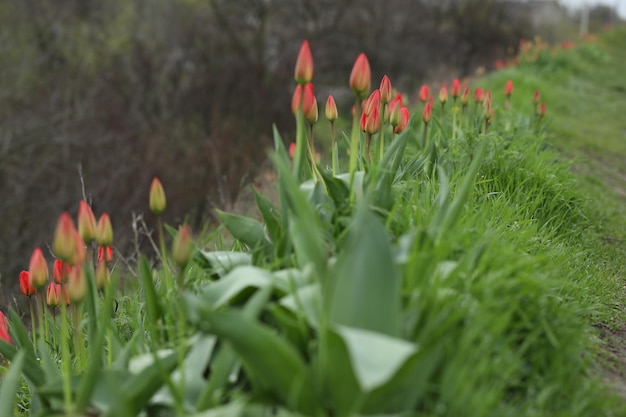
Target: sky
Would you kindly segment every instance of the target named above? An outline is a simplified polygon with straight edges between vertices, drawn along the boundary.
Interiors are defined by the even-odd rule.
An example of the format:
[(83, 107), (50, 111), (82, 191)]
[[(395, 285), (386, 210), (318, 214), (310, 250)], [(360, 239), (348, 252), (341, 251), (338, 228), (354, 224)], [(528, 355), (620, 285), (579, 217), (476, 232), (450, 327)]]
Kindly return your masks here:
[(626, 0), (560, 0), (560, 3), (568, 7), (574, 8), (578, 8), (585, 4), (592, 5), (600, 4), (612, 6), (616, 7), (621, 18), (626, 19)]

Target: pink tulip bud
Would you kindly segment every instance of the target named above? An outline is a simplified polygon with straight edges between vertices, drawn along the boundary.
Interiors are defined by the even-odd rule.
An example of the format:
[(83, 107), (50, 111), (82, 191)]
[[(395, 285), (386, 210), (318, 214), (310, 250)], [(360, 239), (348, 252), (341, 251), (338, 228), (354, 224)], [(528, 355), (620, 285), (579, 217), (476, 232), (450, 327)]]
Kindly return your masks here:
[(313, 76), (314, 70), (313, 60), (311, 52), (308, 41), (306, 39), (302, 44), (298, 55), (295, 67), (294, 77), (296, 82), (303, 85), (310, 82)]
[(297, 111), (300, 107), (302, 98), (302, 85), (298, 84), (296, 87), (292, 96), (291, 109), (293, 114), (295, 115)]
[(439, 101), (441, 104), (445, 104), (447, 102), (448, 98), (448, 95), (447, 88), (444, 84), (440, 90), (439, 95)]
[(408, 124), (409, 118), (409, 111), (407, 107), (403, 107), (400, 109), (401, 115), (400, 123), (394, 128), (394, 132), (396, 133), (400, 133), (405, 130)]
[(78, 303), (82, 302), (86, 295), (87, 288), (86, 279), (82, 266), (78, 265), (72, 269), (68, 279), (67, 288), (66, 286), (68, 296), (70, 301), (74, 303)]
[(533, 104), (535, 105), (539, 104), (541, 96), (539, 89), (534, 92), (533, 99)]
[(470, 98), (470, 91), (469, 87), (465, 87), (461, 96), (461, 102), (463, 106), (467, 106), (469, 102)]
[(57, 306), (59, 305), (60, 293), (60, 288), (58, 291), (57, 288), (58, 284), (53, 283), (55, 282), (50, 282), (47, 288), (46, 297), (47, 305), (52, 306)]
[(33, 252), (30, 260), (29, 269), (30, 285), (36, 288), (42, 287), (48, 282), (49, 276), (49, 270), (46, 261), (40, 248), (36, 248)]
[(510, 80), (508, 80), (505, 85), (505, 94), (508, 99), (511, 95), (512, 95), (514, 87), (513, 82)]
[(476, 87), (475, 91), (474, 89), (474, 99), (475, 103), (483, 103), (485, 97), (483, 89), (479, 87)]
[(380, 91), (381, 101), (384, 105), (390, 102), (392, 97), (392, 88), (390, 80), (387, 75), (384, 75), (381, 81), (380, 87), (379, 89)]
[(113, 257), (113, 250), (111, 246), (104, 247), (100, 246), (98, 247), (98, 251), (97, 258), (98, 262), (104, 260), (104, 262), (109, 263), (112, 261)]
[(418, 98), (422, 103), (426, 103), (428, 100), (430, 96), (430, 94), (429, 87), (426, 85), (422, 85), (419, 91)]
[(309, 111), (309, 112), (304, 114), (308, 122), (312, 124), (316, 123), (318, 120), (318, 105), (315, 96), (313, 96), (313, 103)]
[(295, 155), (296, 150), (296, 146), (295, 142), (291, 142), (289, 148), (289, 157), (293, 159)]
[(69, 276), (69, 274), (72, 268), (69, 264), (59, 259), (56, 259), (53, 264), (53, 281), (58, 284), (62, 284), (66, 282)]
[(425, 124), (427, 124), (431, 121), (432, 117), (432, 104), (429, 102), (425, 104), (422, 115), (422, 119)]
[(27, 296), (30, 296), (36, 293), (37, 290), (36, 287), (32, 286), (30, 282), (30, 275), (28, 271), (25, 270), (20, 272), (18, 281), (21, 293)]
[(363, 106), (363, 110), (365, 114), (369, 116), (374, 108), (380, 108), (381, 101), (381, 97), (380, 90), (376, 88), (365, 102)]
[(362, 97), (368, 94), (371, 86), (371, 72), (368, 60), (365, 54), (361, 52), (355, 61), (349, 80), (349, 84), (354, 93), (358, 97)]
[(67, 212), (63, 212), (60, 216), (58, 220), (53, 240), (52, 247), (54, 253), (58, 258), (67, 262), (72, 262), (75, 255), (76, 248), (75, 235), (75, 227), (73, 221)]
[(82, 199), (79, 204), (78, 215), (78, 230), (80, 235), (84, 242), (88, 244), (94, 241), (96, 237), (97, 225), (95, 217), (93, 212), (89, 205)]
[(542, 102), (539, 107), (538, 111), (538, 115), (541, 119), (542, 118), (545, 116), (546, 112), (546, 106), (545, 102)]
[(380, 112), (379, 107), (373, 107), (370, 113), (367, 118), (365, 127), (365, 131), (370, 134), (376, 134), (380, 129)]
[(97, 242), (100, 246), (110, 246), (113, 241), (113, 231), (110, 219), (108, 213), (103, 213), (98, 221)]
[(338, 118), (338, 113), (336, 104), (333, 96), (329, 94), (325, 107), (325, 115), (327, 119), (328, 120), (332, 123), (333, 122)]
[(450, 89), (450, 94), (455, 101), (461, 94), (461, 86), (460, 82), (458, 78), (456, 78), (452, 81)]
[(0, 313), (0, 340), (3, 340), (8, 343), (11, 344), (13, 343), (9, 333), (9, 327), (8, 322), (3, 312), (1, 310)]
[(403, 106), (399, 100), (394, 98), (389, 104), (389, 122), (394, 128), (400, 124), (402, 115), (402, 111), (401, 110)]

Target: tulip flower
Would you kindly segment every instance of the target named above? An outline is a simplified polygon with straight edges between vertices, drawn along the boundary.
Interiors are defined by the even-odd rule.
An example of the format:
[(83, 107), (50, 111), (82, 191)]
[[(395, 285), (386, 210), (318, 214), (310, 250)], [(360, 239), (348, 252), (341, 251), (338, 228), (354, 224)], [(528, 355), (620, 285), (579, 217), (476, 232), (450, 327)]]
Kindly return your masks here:
[(297, 59), (295, 67), (294, 78), (297, 83), (303, 85), (309, 83), (312, 79), (314, 71), (313, 59), (309, 45), (309, 42), (306, 40), (302, 42), (302, 43)]
[(468, 105), (470, 98), (470, 91), (469, 87), (465, 87), (461, 96), (461, 103), (464, 108)]
[(70, 301), (74, 303), (79, 303), (83, 301), (86, 295), (87, 287), (86, 278), (83, 269), (81, 265), (74, 267), (69, 275), (68, 281), (66, 289)]
[(193, 243), (191, 231), (190, 227), (185, 224), (180, 227), (178, 232), (173, 242), (172, 247), (172, 256), (177, 265), (181, 268), (185, 267), (189, 261), (190, 257), (193, 247)]
[[(160, 181), (157, 177), (154, 177), (151, 183), (149, 195), (149, 205), (150, 209), (155, 215), (160, 216), (164, 211), (166, 207), (166, 198), (164, 190), (162, 185)], [(109, 246), (103, 244), (99, 242), (102, 246)]]
[(418, 98), (422, 103), (426, 103), (428, 100), (430, 96), (429, 87), (426, 85), (422, 85), (419, 91)]
[(294, 159), (292, 158), (295, 156), (296, 146), (295, 142), (291, 142), (289, 148), (289, 154), (290, 158)]
[[(46, 297), (47, 305), (52, 306), (58, 306), (60, 301), (60, 287), (59, 285), (54, 283), (55, 282), (50, 282), (47, 288)], [(58, 290), (56, 289), (59, 288)]]
[(365, 102), (363, 106), (363, 112), (367, 115), (369, 116), (374, 108), (380, 108), (381, 100), (381, 94), (379, 89), (375, 89), (369, 97)]
[(398, 93), (394, 98), (394, 100), (398, 100), (400, 102), (401, 106), (404, 106), (404, 102), (403, 97), (401, 93)]
[(78, 215), (78, 231), (81, 237), (86, 244), (90, 244), (91, 242), (95, 241), (96, 236), (97, 226), (96, 220), (93, 212), (89, 205), (82, 199), (79, 204)]
[(333, 122), (338, 118), (338, 113), (336, 104), (333, 96), (329, 94), (325, 107), (325, 115), (327, 119), (328, 120), (332, 123)]
[(542, 102), (540, 105), (539, 109), (537, 115), (538, 113), (539, 118), (541, 118), (545, 116), (546, 112), (546, 106), (545, 102)]
[(455, 78), (452, 82), (450, 88), (450, 94), (456, 103), (456, 99), (461, 95), (461, 86), (460, 82), (458, 78)]
[(362, 112), (360, 119), (360, 130), (364, 132), (366, 131), (366, 125), (368, 116), (364, 113), (366, 112)]
[(0, 312), (0, 340), (4, 340), (6, 342), (10, 344), (12, 344), (12, 340), (9, 333), (9, 327), (8, 322), (3, 312), (1, 310)]
[(30, 296), (36, 293), (37, 288), (31, 285), (30, 279), (30, 275), (28, 271), (25, 270), (20, 272), (18, 281), (21, 293), (27, 296)]
[(504, 92), (505, 90), (505, 95), (508, 99), (512, 95), (514, 87), (513, 82), (510, 80), (508, 80), (505, 85)]
[(107, 213), (103, 213), (100, 218), (98, 222), (97, 239), (97, 243), (101, 246), (110, 246), (113, 241), (113, 231), (109, 215)]
[(53, 252), (58, 258), (67, 262), (72, 262), (75, 255), (76, 247), (76, 243), (74, 234), (76, 230), (73, 221), (67, 212), (63, 212), (58, 219), (52, 245)]
[(31, 256), (29, 265), (29, 269), (30, 285), (36, 288), (42, 287), (48, 282), (49, 276), (49, 270), (46, 261), (40, 248), (36, 248)]
[(431, 121), (432, 117), (432, 104), (430, 103), (426, 103), (423, 110), (422, 115), (422, 121), (426, 124), (427, 124)]
[(302, 107), (302, 111), (305, 117), (313, 112), (313, 106), (317, 107), (316, 99), (315, 98), (314, 87), (312, 83), (309, 83), (304, 86), (303, 94)]
[(403, 108), (402, 104), (399, 99), (394, 98), (389, 104), (389, 122), (394, 128), (399, 125), (401, 121), (402, 113), (401, 109)]
[(318, 105), (315, 96), (313, 96), (313, 102), (310, 108), (307, 113), (304, 114), (304, 115), (309, 123), (312, 124), (316, 123), (318, 120)]
[(407, 107), (402, 107), (400, 110), (401, 115), (400, 122), (394, 129), (394, 133), (400, 133), (405, 130), (408, 124), (409, 118), (409, 111)]
[(72, 268), (69, 264), (59, 259), (56, 259), (53, 264), (53, 281), (58, 284), (62, 284), (67, 282), (68, 277)]
[(533, 104), (536, 106), (540, 101), (541, 95), (539, 90), (537, 90), (534, 92), (533, 99)]
[(392, 97), (392, 88), (390, 80), (387, 75), (384, 75), (381, 81), (380, 87), (379, 88), (381, 97), (381, 101), (384, 105), (390, 102)]
[(365, 131), (370, 134), (376, 134), (380, 129), (380, 112), (379, 107), (373, 107), (370, 114), (367, 117), (365, 127)]
[(349, 84), (354, 93), (358, 97), (362, 97), (368, 94), (371, 86), (371, 72), (368, 60), (365, 54), (361, 52), (355, 61), (349, 80)]
[(475, 87), (477, 88), (474, 91), (474, 100), (476, 104), (481, 103), (483, 103), (485, 96), (483, 89), (479, 87)]
[(440, 90), (439, 95), (439, 102), (444, 106), (448, 99), (448, 93), (447, 88), (444, 84)]
[(297, 111), (300, 107), (302, 98), (302, 85), (298, 84), (296, 87), (292, 96), (291, 109), (293, 114), (295, 115)]

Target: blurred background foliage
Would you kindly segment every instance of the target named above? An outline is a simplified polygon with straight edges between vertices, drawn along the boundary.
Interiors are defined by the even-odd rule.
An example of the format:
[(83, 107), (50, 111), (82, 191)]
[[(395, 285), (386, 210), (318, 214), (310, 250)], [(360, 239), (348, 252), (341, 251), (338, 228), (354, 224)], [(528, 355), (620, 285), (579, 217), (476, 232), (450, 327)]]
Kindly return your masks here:
[[(113, 219), (116, 234), (115, 249), (128, 258), (135, 245), (145, 245), (145, 237), (134, 236), (131, 215), (147, 213), (147, 192), (152, 176), (160, 176), (169, 198), (165, 221), (176, 222), (186, 218), (196, 231), (212, 220), (214, 206), (236, 212), (244, 185), (259, 181), (270, 140), (271, 124), (276, 123), (289, 139), (293, 124), (290, 108), (293, 64), (302, 39), (310, 39), (315, 61), (315, 80), (320, 103), (331, 90), (347, 113), (350, 93), (345, 84), (354, 59), (360, 51), (369, 55), (374, 81), (388, 73), (396, 87), (412, 96), (422, 82), (443, 83), (455, 76), (472, 75), (476, 69), (516, 53), (519, 40), (541, 34), (551, 42), (573, 37), (577, 29), (576, 19), (556, 2), (522, 2), (485, 0), (225, 0), (5, 0), (0, 3), (0, 259), (1, 304), (12, 302), (11, 291), (16, 287), (19, 270), (27, 268), (30, 253), (38, 244), (47, 250), (58, 214), (65, 209), (74, 215), (84, 194), (98, 215), (106, 210)], [(612, 10), (600, 7), (592, 10), (591, 31), (615, 19)]]

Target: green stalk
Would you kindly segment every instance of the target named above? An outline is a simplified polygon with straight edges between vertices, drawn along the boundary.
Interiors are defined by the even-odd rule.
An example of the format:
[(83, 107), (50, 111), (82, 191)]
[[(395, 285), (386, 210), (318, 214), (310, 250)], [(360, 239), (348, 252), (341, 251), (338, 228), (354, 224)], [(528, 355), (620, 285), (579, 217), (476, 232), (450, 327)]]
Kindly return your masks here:
[(295, 152), (293, 170), (294, 174), (298, 180), (301, 180), (303, 175), (303, 167), (302, 167), (306, 157), (305, 145), (307, 144), (305, 124), (304, 116), (301, 109), (302, 103), (296, 113), (296, 150)]
[(357, 97), (354, 108), (355, 108), (351, 133), (350, 156), (350, 163), (349, 167), (350, 179), (351, 202), (354, 202), (355, 195), (354, 190), (354, 179), (356, 171), (357, 165), (357, 159), (359, 151), (360, 133), (359, 125), (361, 109), (361, 103), (358, 97)]
[(31, 297), (29, 295), (29, 308), (31, 320), (31, 329), (33, 342), (33, 346), (35, 354), (36, 354), (37, 344), (37, 332), (36, 328), (37, 326), (35, 320), (35, 316), (33, 306), (33, 301)]
[(70, 354), (68, 341), (69, 335), (67, 308), (65, 301), (65, 288), (63, 285), (61, 292), (61, 300), (59, 300), (61, 312), (61, 331), (59, 336), (61, 347), (61, 358), (63, 374), (63, 393), (65, 408), (67, 415), (73, 415), (73, 408), (71, 388), (72, 368), (72, 358)]
[(452, 110), (453, 119), (452, 124), (452, 139), (454, 140), (456, 136), (456, 111), (457, 109), (455, 105)]
[(71, 308), (72, 313), (73, 329), (74, 353), (76, 357), (78, 370), (82, 371), (85, 367), (84, 346), (84, 341), (82, 332), (80, 328), (80, 324), (82, 315), (82, 302), (77, 304), (73, 304)]
[(334, 123), (335, 122), (331, 121), (331, 154), (331, 160), (332, 172), (333, 176), (337, 175), (338, 173), (338, 168), (337, 151), (335, 147), (335, 142)]
[(384, 153), (384, 139), (385, 135), (384, 134), (385, 130), (384, 115), (384, 103), (383, 105), (381, 101), (380, 111), (379, 112), (381, 120), (380, 130), (379, 141), (379, 158), (378, 162), (382, 161)]

